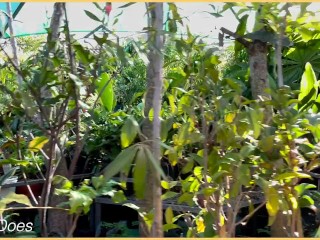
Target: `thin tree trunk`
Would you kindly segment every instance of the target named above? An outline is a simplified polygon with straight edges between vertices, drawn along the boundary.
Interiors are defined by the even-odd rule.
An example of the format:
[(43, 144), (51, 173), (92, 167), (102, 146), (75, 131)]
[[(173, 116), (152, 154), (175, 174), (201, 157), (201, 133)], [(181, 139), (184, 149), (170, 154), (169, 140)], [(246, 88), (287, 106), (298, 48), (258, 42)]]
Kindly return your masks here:
[[(163, 28), (163, 3), (151, 3), (147, 5), (150, 12), (150, 19), (149, 23), (151, 28), (148, 39), (149, 41), (149, 55), (148, 53), (149, 65), (147, 71), (147, 91), (145, 101), (145, 115), (146, 117), (143, 128), (144, 135), (151, 141), (150, 145), (155, 159), (159, 161), (159, 166), (161, 161), (160, 146), (160, 116), (163, 78), (163, 58), (162, 51), (164, 43), (163, 36), (161, 32)], [(148, 166), (147, 181), (149, 185), (146, 192), (144, 204), (144, 209), (148, 212), (153, 209), (154, 213), (153, 225), (152, 225), (151, 232), (141, 218), (140, 220), (140, 225), (141, 235), (145, 237), (163, 237), (163, 217), (161, 196), (162, 194), (160, 174), (149, 163)], [(148, 116), (151, 109), (153, 109), (153, 120), (151, 123)]]
[[(55, 207), (60, 204), (67, 201), (67, 197), (56, 196), (54, 193), (54, 189), (52, 186), (52, 182), (53, 176), (57, 175), (64, 176), (68, 176), (68, 170), (66, 160), (62, 156), (56, 142), (53, 147), (53, 153), (51, 156), (56, 161), (52, 161), (47, 164), (47, 169), (46, 182), (44, 191), (42, 195), (43, 199), (43, 205), (45, 206), (49, 205), (50, 206)], [(70, 216), (66, 211), (56, 210), (49, 210), (47, 215), (47, 210), (43, 210), (42, 217), (43, 230), (42, 233), (43, 236), (58, 236), (63, 237), (67, 236), (69, 225)], [(48, 45), (46, 62), (44, 64), (44, 68), (50, 67), (50, 63), (48, 59), (50, 54), (54, 49), (54, 45), (59, 39), (60, 29), (63, 23), (64, 15), (65, 3), (58, 2), (54, 4), (54, 9), (50, 25), (50, 28), (47, 40)], [(41, 94), (43, 98), (44, 97), (50, 97), (50, 92), (46, 90), (42, 90)], [(50, 117), (50, 109), (43, 113)], [(58, 166), (54, 166), (56, 163), (53, 162), (58, 162)], [(49, 196), (47, 200), (45, 196)]]
[[(271, 99), (271, 95), (265, 91), (269, 88), (268, 72), (267, 63), (267, 56), (268, 52), (267, 43), (257, 40), (253, 41), (255, 42), (249, 44), (248, 48), (249, 58), (250, 76), (250, 80), (252, 95), (253, 99), (258, 99), (262, 97), (266, 99)], [(270, 123), (272, 116), (272, 107), (267, 106), (265, 110), (265, 116), (264, 123), (266, 124)]]

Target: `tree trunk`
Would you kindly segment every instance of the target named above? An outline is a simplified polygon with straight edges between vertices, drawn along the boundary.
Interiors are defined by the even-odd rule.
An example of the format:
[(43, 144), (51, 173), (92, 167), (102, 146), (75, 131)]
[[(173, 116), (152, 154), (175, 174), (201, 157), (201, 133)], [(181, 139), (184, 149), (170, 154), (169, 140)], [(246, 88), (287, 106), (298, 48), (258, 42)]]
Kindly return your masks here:
[[(47, 170), (48, 172), (46, 177), (47, 181), (46, 186), (48, 188), (43, 191), (49, 191), (49, 199), (47, 199), (47, 202), (50, 207), (55, 207), (60, 204), (67, 201), (67, 197), (56, 196), (54, 193), (54, 187), (51, 187), (52, 182), (52, 178), (51, 174), (56, 175), (67, 177), (68, 175), (68, 171), (67, 164), (65, 159), (60, 152), (59, 148), (55, 144), (53, 156), (55, 161), (51, 161), (52, 164), (48, 163), (47, 166)], [(43, 235), (55, 236), (59, 237), (63, 237), (67, 236), (68, 231), (70, 222), (69, 221), (70, 217), (67, 211), (57, 210), (48, 210), (47, 220), (45, 215), (44, 217), (49, 230), (43, 231)], [(65, 3), (58, 2), (54, 4), (54, 9), (50, 25), (50, 28), (47, 40), (48, 47), (47, 52), (47, 56), (48, 58), (50, 54), (54, 49), (54, 45), (59, 39), (60, 29), (63, 23), (64, 15)], [(41, 93), (43, 97), (45, 96), (50, 97), (50, 92), (45, 90), (44, 89)], [(50, 67), (49, 59), (47, 58), (44, 65), (45, 68)], [(46, 115), (50, 117), (50, 109), (47, 109)], [(58, 162), (58, 166), (52, 166), (56, 164), (53, 162)], [(51, 172), (52, 168), (56, 168), (54, 172)]]
[(274, 222), (271, 226), (271, 237), (275, 238), (280, 237), (289, 237), (288, 234), (288, 227), (289, 227), (287, 223), (288, 223), (288, 217), (281, 212), (283, 211), (279, 211)]
[[(248, 50), (249, 54), (250, 79), (251, 90), (253, 99), (258, 99), (261, 97), (265, 99), (271, 99), (270, 93), (265, 92), (269, 87), (267, 60), (267, 56), (268, 52), (267, 43), (257, 40), (253, 41), (255, 42), (249, 44)], [(270, 123), (272, 115), (272, 107), (267, 106), (265, 110), (265, 116), (264, 123), (266, 124)]]
[(254, 99), (258, 99), (259, 96), (263, 96), (268, 97), (270, 96), (265, 91), (269, 86), (268, 76), (267, 61), (267, 44), (263, 42), (257, 40), (250, 44), (248, 51), (249, 49), (249, 60), (250, 72), (250, 76), (252, 95)]
[[(163, 27), (163, 3), (148, 3), (148, 10), (150, 11), (149, 20), (149, 24), (152, 30), (150, 30), (148, 38), (149, 42), (149, 53), (148, 55), (149, 63), (147, 71), (147, 91), (145, 101), (145, 111), (144, 109), (145, 119), (143, 129), (144, 134), (150, 142), (150, 146), (155, 159), (159, 161), (159, 166), (161, 161), (160, 146), (160, 118), (159, 118), (161, 107), (163, 72), (163, 58), (162, 51), (164, 42), (162, 33)], [(140, 220), (140, 230), (142, 236), (147, 237), (163, 237), (163, 217), (161, 196), (162, 194), (160, 173), (155, 170), (153, 166), (149, 163), (147, 173), (147, 181), (149, 184), (145, 195), (144, 206), (144, 210), (148, 212), (154, 209), (154, 217), (151, 232), (141, 218)], [(149, 113), (152, 108), (153, 110), (153, 121), (149, 121)]]

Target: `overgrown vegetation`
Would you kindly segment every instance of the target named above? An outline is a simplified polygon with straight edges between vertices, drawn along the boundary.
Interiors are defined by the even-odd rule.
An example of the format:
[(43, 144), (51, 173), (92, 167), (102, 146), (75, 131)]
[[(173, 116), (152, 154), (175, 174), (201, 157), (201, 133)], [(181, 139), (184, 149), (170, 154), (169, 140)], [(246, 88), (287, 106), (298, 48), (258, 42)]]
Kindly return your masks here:
[[(43, 179), (42, 193), (36, 194), (27, 183), (28, 194), (11, 193), (0, 200), (1, 214), (7, 214), (11, 202), (23, 204), (23, 209), (38, 208), (38, 235), (43, 237), (54, 236), (73, 237), (80, 216), (88, 215), (96, 198), (101, 197), (111, 198), (113, 202), (136, 210), (139, 216), (140, 236), (157, 237), (172, 233), (188, 237), (227, 237), (246, 236), (238, 233), (263, 209), (266, 223), (259, 231), (274, 237), (298, 237), (319, 235), (317, 222), (307, 225), (303, 210), (308, 209), (313, 216), (317, 216), (320, 196), (317, 187), (320, 148), (319, 93), (319, 66), (320, 42), (317, 15), (307, 10), (308, 4), (252, 3), (226, 3), (220, 12), (211, 12), (216, 18), (231, 9), (240, 23), (235, 34), (225, 28), (221, 29), (222, 36), (235, 37), (235, 44), (224, 49), (210, 46), (199, 36), (192, 34), (187, 27), (182, 25), (182, 19), (175, 4), (169, 3), (168, 31), (155, 28), (163, 25), (160, 16), (163, 3), (150, 4), (147, 10), (150, 20), (148, 39), (132, 40), (122, 44), (114, 39), (113, 33), (106, 30), (103, 34), (94, 33), (95, 47), (83, 46), (71, 37), (64, 3), (56, 3), (54, 13), (61, 18), (52, 20), (47, 39), (40, 37), (17, 40), (24, 55), (17, 66), (3, 46), (0, 53), (7, 59), (0, 68), (1, 90), (0, 114), (1, 118), (1, 166), (12, 166), (0, 178), (1, 185), (12, 176), (18, 175), (20, 180)], [(126, 220), (115, 223), (104, 223), (107, 237), (135, 237), (138, 229), (128, 229)], [(254, 30), (247, 29), (248, 10), (257, 13)], [(102, 19), (89, 12), (85, 13), (92, 19), (105, 25), (109, 13)], [(296, 18), (289, 13), (292, 6), (299, 7), (300, 13)], [(79, 181), (74, 179), (76, 174), (89, 174)], [(187, 34), (179, 36), (177, 28), (187, 29)], [(17, 76), (22, 76), (23, 84), (18, 86)], [(95, 4), (104, 14), (105, 6)], [(127, 202), (133, 198), (139, 202)]]

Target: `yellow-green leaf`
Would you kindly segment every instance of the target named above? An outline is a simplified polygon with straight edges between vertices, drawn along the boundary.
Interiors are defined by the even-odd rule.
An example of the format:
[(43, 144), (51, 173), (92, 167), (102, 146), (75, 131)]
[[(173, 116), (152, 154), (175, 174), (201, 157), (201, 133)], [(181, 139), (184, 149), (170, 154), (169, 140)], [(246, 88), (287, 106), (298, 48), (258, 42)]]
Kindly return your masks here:
[(104, 107), (109, 111), (112, 111), (114, 106), (114, 99), (113, 82), (107, 73), (102, 73), (100, 77), (96, 82), (98, 93), (100, 96), (100, 98)]
[(130, 117), (130, 118), (127, 119), (121, 130), (121, 144), (123, 148), (125, 148), (127, 147), (133, 142), (137, 135), (139, 131), (139, 125), (136, 120)]
[(134, 189), (136, 196), (139, 199), (143, 199), (145, 194), (146, 186), (147, 163), (147, 157), (145, 153), (142, 148), (139, 148), (139, 150), (137, 152), (135, 160), (136, 163), (134, 169), (133, 175)]
[(26, 195), (21, 194), (17, 194), (13, 192), (11, 192), (4, 198), (0, 200), (0, 214), (3, 214), (4, 210), (5, 207), (6, 209), (6, 205), (11, 203), (14, 202), (18, 203), (31, 207), (32, 205), (29, 199)]
[(49, 140), (47, 137), (43, 136), (39, 137), (36, 137), (30, 142), (28, 147), (30, 151), (37, 152), (43, 148), (44, 146)]
[(172, 224), (173, 222), (174, 214), (173, 216), (173, 211), (171, 207), (168, 207), (165, 212), (165, 217), (167, 225), (168, 224)]
[(279, 210), (279, 200), (278, 191), (274, 188), (269, 188), (268, 192), (266, 194), (266, 199), (267, 201), (266, 206), (269, 216), (276, 216)]
[(233, 112), (226, 114), (225, 117), (225, 122), (230, 123), (232, 123), (236, 115), (236, 113), (231, 113)]
[(201, 233), (205, 231), (205, 227), (203, 218), (199, 217), (201, 218), (199, 218), (196, 220), (196, 224), (197, 228), (196, 228), (198, 233)]

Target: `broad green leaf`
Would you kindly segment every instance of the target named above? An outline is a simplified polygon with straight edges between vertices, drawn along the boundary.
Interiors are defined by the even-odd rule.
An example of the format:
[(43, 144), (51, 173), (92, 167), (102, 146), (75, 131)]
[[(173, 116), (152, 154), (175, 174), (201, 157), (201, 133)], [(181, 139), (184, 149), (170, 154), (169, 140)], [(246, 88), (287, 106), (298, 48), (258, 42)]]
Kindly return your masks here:
[(63, 176), (57, 175), (55, 176), (54, 177), (52, 183), (55, 185), (59, 186), (59, 188), (61, 188), (65, 190), (68, 190), (72, 188), (73, 186), (73, 182), (69, 180), (65, 177)]
[(167, 179), (167, 178), (162, 168), (161, 169), (160, 161), (156, 159), (155, 159), (148, 146), (144, 146), (143, 148), (149, 161), (151, 161), (152, 164), (156, 171), (160, 174), (163, 179)]
[(135, 119), (131, 117), (127, 119), (121, 130), (121, 144), (123, 148), (125, 148), (127, 147), (133, 142), (137, 135), (140, 131), (138, 122)]
[(80, 213), (83, 211), (85, 214), (89, 212), (91, 204), (92, 204), (93, 200), (88, 194), (80, 192), (81, 191), (70, 191), (69, 201), (70, 207), (70, 212), (71, 214), (76, 213)]
[(194, 204), (193, 197), (195, 196), (191, 193), (186, 192), (182, 194), (178, 199), (178, 204), (185, 203), (186, 203), (190, 206), (193, 206)]
[(100, 177), (92, 177), (91, 181), (93, 186), (95, 189), (100, 189), (98, 188), (102, 187), (105, 182), (105, 180), (103, 176), (103, 175), (98, 176)]
[[(300, 93), (298, 99), (300, 101), (304, 99), (305, 97), (309, 95), (312, 90), (313, 90), (312, 96), (310, 98), (305, 104), (312, 100), (315, 100), (317, 95), (318, 90), (317, 81), (314, 71), (310, 63), (308, 61), (305, 66), (305, 70), (302, 77), (300, 84)], [(299, 108), (303, 107), (300, 104)]]
[(123, 191), (121, 190), (117, 191), (116, 191), (112, 197), (112, 199), (114, 203), (121, 203), (126, 201), (127, 199)]
[(145, 195), (146, 187), (146, 180), (148, 160), (145, 151), (141, 148), (139, 148), (136, 155), (135, 160), (135, 165), (133, 173), (133, 177), (134, 187), (135, 194), (138, 199), (143, 199)]
[(257, 111), (254, 109), (249, 109), (249, 117), (251, 118), (249, 118), (251, 125), (253, 129), (254, 134), (254, 138), (256, 138), (256, 139), (260, 136), (261, 130), (261, 126), (259, 120)]
[(30, 142), (28, 147), (30, 151), (37, 152), (43, 148), (44, 146), (49, 140), (47, 137), (43, 136), (39, 137), (36, 137)]
[(77, 57), (78, 57), (81, 62), (83, 62), (83, 64), (85, 64), (89, 65), (94, 59), (94, 57), (89, 50), (84, 48), (82, 45), (77, 43), (78, 44), (73, 44), (73, 48), (75, 49)]
[(168, 232), (168, 231), (173, 229), (182, 228), (180, 226), (176, 224), (171, 223), (169, 224), (165, 224), (163, 227), (163, 231)]
[(167, 190), (168, 190), (177, 185), (179, 183), (176, 181), (169, 181), (171, 182), (162, 180), (161, 183), (162, 188), (166, 189)]
[(92, 13), (86, 10), (84, 10), (86, 15), (90, 18), (96, 21), (101, 22), (101, 20), (96, 16)]
[(98, 92), (99, 95), (103, 105), (108, 111), (113, 111), (114, 101), (113, 80), (111, 79), (110, 78), (109, 74), (105, 73), (102, 73), (100, 77), (97, 81), (96, 83)]
[(178, 194), (178, 193), (170, 191), (168, 191), (161, 196), (161, 200), (163, 200), (164, 202), (164, 200), (176, 197)]
[(273, 217), (274, 215), (275, 217), (279, 210), (279, 194), (277, 190), (275, 188), (271, 187), (270, 187), (266, 195), (266, 199), (267, 201), (266, 206), (269, 216)]
[(173, 95), (169, 94), (167, 94), (168, 100), (169, 100), (169, 104), (171, 109), (171, 113), (175, 113), (176, 109), (175, 100)]
[(21, 160), (10, 158), (9, 159), (5, 159), (0, 161), (0, 166), (4, 165), (5, 164), (10, 164), (18, 166), (26, 166), (30, 164), (31, 163), (27, 160)]
[(309, 174), (294, 172), (286, 172), (288, 173), (284, 173), (279, 175), (275, 177), (275, 180), (287, 180), (295, 178), (307, 178), (312, 179), (312, 178)]
[(311, 189), (317, 188), (316, 185), (312, 184), (304, 183), (302, 183), (294, 187), (295, 191), (297, 192), (298, 196), (302, 196), (305, 192), (306, 190)]
[[(245, 14), (247, 15), (242, 16), (240, 20), (239, 18), (239, 23), (237, 27), (236, 32), (239, 36), (243, 36), (245, 34), (247, 25), (247, 20), (249, 15)], [(236, 41), (235, 40), (235, 45), (234, 49), (236, 57), (238, 55), (239, 51), (241, 51), (244, 47), (240, 42)]]
[(165, 219), (167, 224), (172, 224), (173, 222), (173, 220), (174, 216), (173, 211), (171, 207), (168, 207), (165, 212)]
[(311, 197), (307, 195), (303, 195), (303, 196), (299, 198), (298, 203), (300, 208), (310, 207), (310, 206), (314, 205), (314, 201)]
[(239, 168), (239, 179), (238, 179), (241, 184), (245, 186), (249, 186), (250, 185), (251, 175), (249, 165), (245, 164), (241, 164), (241, 166)]
[(184, 174), (191, 172), (194, 166), (194, 161), (191, 159), (189, 159), (186, 165), (182, 168), (181, 172)]
[(5, 208), (7, 204), (9, 204), (13, 202), (19, 203), (27, 206), (32, 207), (32, 205), (29, 199), (26, 195), (21, 194), (17, 194), (13, 192), (11, 192), (4, 198), (0, 200), (0, 214), (3, 214)]
[(103, 174), (106, 181), (110, 180), (113, 177), (119, 173), (125, 168), (129, 165), (131, 164), (134, 159), (138, 149), (135, 145), (121, 151), (119, 155), (103, 170)]
[(263, 150), (261, 151), (267, 152), (273, 149), (274, 147), (274, 140), (275, 136), (268, 136), (264, 138), (259, 141), (259, 147)]
[(205, 226), (207, 226), (209, 227), (206, 227), (204, 233), (204, 237), (209, 238), (215, 237), (216, 233), (213, 227), (211, 227), (214, 223), (214, 219), (213, 214), (209, 213), (206, 213), (204, 216), (204, 220)]
[(8, 178), (12, 177), (15, 173), (17, 171), (18, 167), (12, 167), (14, 168), (10, 168), (9, 171), (4, 174), (5, 175), (0, 176), (0, 186), (2, 186)]
[(162, 121), (161, 122), (161, 126), (160, 130), (161, 130), (160, 134), (161, 138), (162, 141), (166, 141), (168, 136), (168, 132), (172, 129), (173, 122), (173, 118), (169, 118), (169, 119)]

